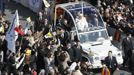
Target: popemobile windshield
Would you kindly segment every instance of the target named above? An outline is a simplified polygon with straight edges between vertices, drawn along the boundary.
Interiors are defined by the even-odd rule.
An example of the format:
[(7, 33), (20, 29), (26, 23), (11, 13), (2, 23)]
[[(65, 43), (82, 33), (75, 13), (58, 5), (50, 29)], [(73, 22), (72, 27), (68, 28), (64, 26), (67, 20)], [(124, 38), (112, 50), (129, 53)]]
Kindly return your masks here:
[(79, 1), (77, 2), (73, 2), (62, 4), (60, 4), (56, 5), (55, 10), (55, 15), (54, 22), (56, 26), (56, 20), (61, 14), (69, 21), (68, 23), (73, 26), (72, 27), (71, 29), (72, 37), (77, 37), (79, 40), (83, 49), (83, 51), (82, 56), (86, 58), (89, 62), (90, 63), (92, 64), (92, 68), (101, 68), (102, 66), (101, 61), (108, 55), (108, 51), (111, 50), (112, 50), (114, 56), (116, 57), (118, 64), (122, 64), (123, 63), (122, 52), (122, 51), (113, 45), (112, 45), (110, 37), (108, 35), (106, 27), (102, 18), (98, 11), (95, 7), (88, 3), (83, 1)]

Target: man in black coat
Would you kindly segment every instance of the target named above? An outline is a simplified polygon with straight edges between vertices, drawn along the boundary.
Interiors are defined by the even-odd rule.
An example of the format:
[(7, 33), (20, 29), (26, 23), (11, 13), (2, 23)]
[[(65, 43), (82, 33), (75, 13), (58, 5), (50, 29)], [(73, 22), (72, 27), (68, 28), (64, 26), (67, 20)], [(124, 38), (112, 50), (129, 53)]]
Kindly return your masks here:
[(70, 56), (71, 61), (74, 61), (74, 54), (75, 56), (74, 51), (70, 43), (67, 44), (67, 49), (66, 50)]
[(67, 19), (64, 19), (63, 24), (61, 27), (65, 30), (69, 32), (71, 31), (71, 27), (68, 23)]
[(131, 70), (130, 68), (132, 75), (134, 75), (134, 59), (133, 61), (134, 55), (134, 49), (132, 52), (131, 60), (131, 64), (130, 62), (131, 66)]
[(49, 24), (47, 17), (46, 19), (45, 17), (44, 22), (42, 26), (41, 25), (44, 36), (45, 35), (49, 32), (51, 24), (50, 26), (50, 22)]
[(10, 53), (8, 57), (9, 57), (7, 64), (8, 64), (8, 69), (9, 73), (8, 71), (9, 74), (7, 75), (14, 74), (12, 75), (17, 75), (17, 73), (15, 61), (15, 54), (11, 53)]
[(56, 27), (62, 27), (64, 20), (64, 19), (63, 15), (60, 15), (56, 21)]
[(61, 28), (60, 32), (61, 32), (60, 36), (59, 37), (60, 41), (63, 46), (65, 46), (65, 45), (69, 40), (70, 42), (70, 33), (69, 32), (64, 30), (64, 29)]
[(74, 57), (75, 61), (81, 61), (82, 55), (82, 50), (83, 52), (82, 47), (80, 44), (80, 41), (78, 40), (74, 42), (74, 46), (72, 48), (74, 51)]
[[(122, 44), (122, 48), (124, 52), (124, 60), (123, 65), (124, 67), (127, 63), (128, 61), (130, 64), (130, 61), (129, 61), (132, 55), (133, 46), (132, 42), (132, 38), (130, 37), (132, 37), (130, 33), (127, 33), (126, 38), (123, 39)], [(130, 68), (130, 65), (129, 66)]]
[(113, 75), (114, 71), (118, 68), (118, 64), (116, 58), (117, 57), (112, 56), (112, 51), (110, 51), (109, 50), (108, 55), (105, 59), (105, 63), (108, 68), (110, 71), (110, 75)]

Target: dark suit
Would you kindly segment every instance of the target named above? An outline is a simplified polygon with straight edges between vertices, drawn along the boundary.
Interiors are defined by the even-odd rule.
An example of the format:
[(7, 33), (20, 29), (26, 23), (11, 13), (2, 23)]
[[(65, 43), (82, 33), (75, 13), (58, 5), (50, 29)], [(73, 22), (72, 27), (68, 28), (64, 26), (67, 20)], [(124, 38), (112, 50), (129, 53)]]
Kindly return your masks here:
[(80, 46), (76, 45), (74, 45), (72, 48), (74, 52), (74, 58), (77, 62), (78, 59), (80, 61), (82, 57), (82, 46), (78, 45)]
[(51, 24), (47, 23), (46, 24), (44, 23), (42, 27), (43, 34), (45, 35), (49, 32), (50, 28), (49, 25)]
[(9, 60), (8, 58), (8, 64), (7, 62), (8, 66), (7, 64), (8, 68), (9, 73), (8, 71), (9, 74), (8, 75), (10, 75), (12, 73), (14, 74), (12, 75), (16, 75), (17, 71), (15, 67), (15, 57), (14, 56), (10, 56)]
[(129, 41), (127, 38), (124, 38), (122, 42), (122, 47), (125, 55), (124, 58), (123, 66), (125, 66), (126, 63), (129, 59), (131, 57), (133, 48), (132, 40), (131, 37)]
[(110, 75), (112, 75), (114, 71), (115, 71), (118, 66), (118, 64), (116, 58), (113, 56), (110, 58), (108, 55), (105, 59), (105, 63), (108, 68), (110, 71)]
[(67, 41), (68, 42), (70, 35), (69, 37), (69, 33), (70, 32), (66, 31), (65, 32), (61, 34), (59, 38), (62, 45), (66, 45)]
[(132, 52), (133, 48), (132, 39), (130, 37), (130, 40), (127, 40), (127, 38), (124, 38), (122, 42), (122, 45), (124, 52), (127, 52), (131, 50)]
[(131, 60), (131, 64), (130, 62), (131, 66), (130, 70), (132, 74), (133, 75), (134, 75), (134, 59), (133, 61), (134, 57), (134, 53), (132, 53)]
[(57, 19), (56, 22), (56, 27), (62, 27), (62, 26), (64, 23), (63, 24), (64, 20), (65, 19)]
[(74, 59), (74, 54), (75, 56), (74, 51), (72, 48), (71, 46), (71, 48), (67, 48), (66, 50), (70, 56), (71, 61), (75, 60)]
[(34, 30), (37, 31), (42, 31), (44, 24), (43, 18), (41, 21), (39, 18), (39, 16), (35, 18)]
[(68, 24), (65, 25), (64, 23), (61, 27), (65, 30), (69, 32), (71, 31), (71, 26)]

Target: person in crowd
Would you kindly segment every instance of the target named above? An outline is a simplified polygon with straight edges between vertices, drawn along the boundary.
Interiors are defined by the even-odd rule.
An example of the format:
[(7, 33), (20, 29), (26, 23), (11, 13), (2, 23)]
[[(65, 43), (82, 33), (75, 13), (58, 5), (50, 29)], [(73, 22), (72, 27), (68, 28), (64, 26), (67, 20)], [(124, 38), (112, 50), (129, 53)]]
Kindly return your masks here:
[(37, 53), (37, 59), (36, 63), (37, 67), (37, 71), (38, 75), (39, 73), (42, 69), (46, 69), (45, 68), (44, 55), (45, 55), (44, 53), (44, 49), (40, 46), (39, 45), (38, 43), (37, 45), (37, 49), (36, 47)]
[(45, 7), (43, 11), (43, 15), (42, 15), (45, 20), (46, 17), (46, 19), (50, 20), (50, 11), (48, 10), (51, 10), (47, 7)]
[(31, 47), (35, 44), (34, 35), (33, 37), (33, 33), (29, 28), (28, 32), (27, 36), (28, 34), (28, 38), (29, 44), (27, 44)]
[(57, 68), (60, 62), (59, 58), (60, 56), (60, 55), (63, 51), (61, 46), (60, 46), (56, 49), (58, 50), (54, 52), (54, 55), (55, 59), (54, 57), (55, 63), (55, 65)]
[[(123, 65), (125, 68), (126, 65), (130, 63), (130, 57), (131, 59), (133, 47), (132, 41), (132, 37), (130, 33), (127, 33), (126, 36), (127, 37), (123, 39), (122, 43), (122, 47), (124, 54), (124, 60)], [(130, 64), (129, 67), (131, 67)], [(129, 62), (129, 63), (128, 63), (128, 62)]]
[(38, 32), (42, 31), (42, 26), (45, 26), (43, 24), (44, 22), (43, 13), (40, 11), (35, 19), (34, 29), (36, 33), (37, 30)]
[(66, 32), (63, 28), (60, 28), (60, 33), (59, 38), (62, 45), (64, 45), (70, 40), (69, 36), (70, 38), (70, 34), (67, 30)]
[(68, 23), (67, 19), (64, 19), (62, 27), (63, 29), (69, 32), (71, 31), (71, 28), (69, 24)]
[(3, 52), (4, 51), (0, 50), (0, 73), (1, 75), (1, 71), (4, 65), (3, 62)]
[(71, 60), (69, 60), (70, 58), (69, 54), (65, 51), (64, 51), (60, 54), (59, 58), (59, 62), (58, 69), (61, 74), (62, 75), (67, 75), (69, 73), (67, 71), (69, 66), (67, 62)]
[(134, 57), (134, 50), (132, 50), (132, 55), (130, 59), (130, 66), (131, 66), (130, 70), (132, 74), (133, 75), (134, 75), (134, 59), (133, 61)]
[(40, 75), (45, 75), (45, 71), (46, 70), (42, 69), (39, 74)]
[(132, 52), (132, 55), (130, 59), (131, 60), (130, 63), (132, 67), (131, 66), (130, 70), (132, 74), (133, 75), (134, 75), (134, 59), (133, 61), (134, 55), (134, 49)]
[(83, 75), (81, 71), (80, 72), (80, 67), (77, 65), (75, 68), (75, 69), (72, 73), (71, 75)]
[(81, 61), (82, 55), (82, 46), (80, 45), (80, 41), (78, 39), (75, 43), (74, 41), (74, 46), (72, 48), (74, 51), (74, 59), (80, 61)]
[(21, 44), (22, 42), (21, 48), (21, 52), (24, 53), (24, 50), (28, 47), (30, 43), (29, 40), (28, 35), (25, 35), (23, 38)]
[(44, 61), (45, 65), (44, 63), (45, 67), (45, 71), (46, 75), (48, 75), (49, 69), (50, 67), (53, 68), (55, 67), (54, 62), (54, 57), (53, 53), (49, 51), (46, 57), (44, 57)]
[(73, 63), (74, 59), (74, 56), (75, 54), (73, 49), (70, 42), (69, 44), (68, 42), (67, 47), (67, 49), (66, 50), (70, 56), (70, 59)]
[(50, 30), (50, 26), (51, 26), (47, 18), (45, 18), (44, 21), (44, 25), (42, 27), (43, 34), (46, 35)]
[(105, 64), (103, 64), (102, 67), (102, 73), (100, 74), (105, 75), (110, 75), (110, 71), (109, 70)]
[(15, 54), (14, 53), (10, 53), (9, 57), (8, 58), (8, 64), (7, 62), (8, 66), (8, 74), (10, 75), (11, 74), (16, 75), (17, 73), (16, 67), (15, 64), (16, 66), (15, 62), (16, 64), (15, 59)]
[(56, 27), (62, 27), (64, 20), (64, 18), (62, 14), (60, 15), (59, 16), (57, 20), (56, 21), (56, 25), (57, 23)]
[(83, 74), (86, 75), (92, 74), (90, 70), (91, 66), (91, 62), (90, 64), (89, 61), (86, 59), (82, 58), (82, 60), (80, 64), (81, 69), (80, 69)]
[(108, 56), (106, 57), (104, 62), (110, 71), (110, 75), (114, 75), (113, 74), (116, 69), (118, 69), (118, 64), (115, 56), (112, 55), (112, 51), (109, 51), (108, 54)]
[(28, 64), (31, 69), (32, 70), (36, 70), (37, 66), (36, 68), (36, 55), (35, 54), (36, 52), (32, 50), (27, 50), (26, 52), (26, 56), (27, 60), (26, 58), (26, 64)]

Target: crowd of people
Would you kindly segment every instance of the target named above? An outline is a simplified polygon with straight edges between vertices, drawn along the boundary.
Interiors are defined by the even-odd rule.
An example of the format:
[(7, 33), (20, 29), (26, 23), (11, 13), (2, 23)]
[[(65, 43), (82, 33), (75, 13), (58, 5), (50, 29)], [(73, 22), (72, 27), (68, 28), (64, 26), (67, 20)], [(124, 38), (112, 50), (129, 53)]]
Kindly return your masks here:
[[(127, 68), (125, 67), (127, 66), (130, 71), (131, 73), (132, 71), (132, 75), (134, 74), (133, 71), (134, 73), (133, 65), (132, 67), (133, 61), (133, 42), (132, 38), (134, 35), (134, 11), (133, 0), (98, 0), (97, 3), (98, 3), (96, 7), (100, 10), (99, 11), (103, 18), (104, 22), (106, 22), (107, 28), (110, 29), (108, 28), (113, 28), (113, 30), (115, 30), (115, 34), (114, 31), (113, 31), (107, 30), (109, 31), (109, 35), (112, 36), (113, 36), (113, 40), (117, 42), (121, 43), (121, 45), (123, 52), (123, 67)], [(123, 33), (124, 36), (124, 33), (126, 37), (124, 38), (121, 37)]]
[[(55, 29), (51, 20), (50, 22), (50, 15), (47, 10), (48, 8), (44, 8), (43, 11), (39, 12), (38, 16), (35, 18), (34, 22), (34, 26), (29, 27), (28, 33), (24, 35), (23, 36), (19, 34), (19, 36), (16, 42), (16, 54), (12, 53), (11, 51), (7, 49), (7, 43), (5, 39), (4, 39), (9, 27), (10, 23), (10, 22), (4, 19), (4, 15), (1, 12), (0, 21), (0, 27), (3, 28), (0, 32), (0, 75), (11, 75), (9, 74), (18, 75), (46, 75), (91, 75), (90, 71), (91, 65), (88, 61), (83, 58), (82, 57), (82, 45), (81, 47), (80, 42), (76, 37), (73, 41), (71, 38), (71, 32), (70, 34), (71, 28), (68, 22), (66, 18), (65, 20), (63, 15), (61, 15), (57, 20), (57, 24), (59, 24)], [(132, 34), (133, 37), (134, 35), (134, 11), (133, 3), (127, 0), (116, 0), (118, 1), (112, 0), (97, 0), (96, 9), (97, 7), (99, 11), (103, 18), (106, 23), (107, 27), (111, 27), (116, 29), (123, 33), (128, 33)], [(113, 64), (111, 64), (110, 60), (107, 56), (106, 58), (106, 64), (110, 70), (111, 74), (115, 71), (118, 66), (117, 62), (115, 57), (111, 58), (115, 60)], [(23, 56), (21, 55), (25, 54), (25, 58), (23, 62), (19, 68), (17, 70), (15, 66), (17, 62), (16, 62), (15, 58), (18, 56)], [(134, 56), (132, 52), (133, 48), (132, 46), (127, 52), (131, 52), (129, 56), (127, 55), (130, 53), (125, 53), (124, 61), (128, 61), (127, 59), (130, 57)], [(109, 51), (108, 55), (112, 56), (112, 51)], [(127, 43), (123, 42), (122, 46), (125, 47)], [(124, 67), (126, 64), (126, 62), (124, 62)], [(126, 51), (123, 47), (124, 52), (126, 52)], [(133, 62), (132, 60), (130, 63)], [(129, 69), (133, 70), (132, 68)], [(112, 65), (114, 66), (109, 66)], [(113, 68), (115, 69), (110, 69)]]
[(104, 2), (99, 0), (98, 0), (98, 4), (97, 8), (98, 8), (102, 16), (104, 21), (106, 22), (107, 26), (109, 26), (118, 30), (122, 31), (124, 33), (131, 33), (133, 36), (133, 30), (134, 26), (133, 28), (134, 22), (134, 7), (132, 3), (128, 0), (123, 0), (117, 1), (119, 0), (115, 1), (114, 0), (110, 1), (108, 0)]

